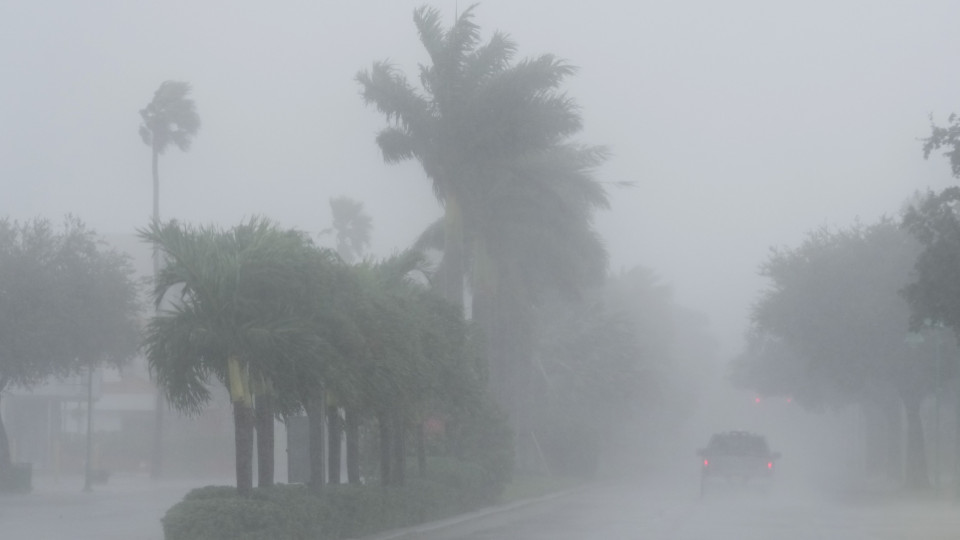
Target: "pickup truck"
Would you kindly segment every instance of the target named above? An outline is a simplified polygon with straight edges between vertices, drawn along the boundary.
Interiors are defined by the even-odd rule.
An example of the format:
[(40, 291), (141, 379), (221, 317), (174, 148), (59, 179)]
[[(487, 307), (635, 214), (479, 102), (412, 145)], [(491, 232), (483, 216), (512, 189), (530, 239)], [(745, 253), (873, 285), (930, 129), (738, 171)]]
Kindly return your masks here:
[(771, 452), (763, 436), (743, 431), (730, 431), (713, 435), (707, 447), (698, 450), (697, 454), (701, 459), (701, 472), (700, 493), (702, 498), (707, 484), (720, 480), (728, 482), (738, 481), (743, 484), (761, 483), (767, 488), (772, 482), (776, 467), (776, 462), (781, 456), (779, 452)]

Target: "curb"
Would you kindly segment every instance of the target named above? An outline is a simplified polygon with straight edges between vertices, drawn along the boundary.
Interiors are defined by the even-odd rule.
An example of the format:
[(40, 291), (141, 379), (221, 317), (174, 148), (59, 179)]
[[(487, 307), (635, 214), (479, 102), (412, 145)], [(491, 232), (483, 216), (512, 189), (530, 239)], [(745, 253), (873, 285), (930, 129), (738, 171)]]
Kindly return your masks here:
[(419, 538), (426, 533), (430, 533), (457, 526), (487, 517), (505, 513), (570, 495), (586, 488), (584, 487), (577, 487), (534, 498), (525, 499), (504, 505), (494, 506), (444, 519), (413, 526), (374, 534), (348, 540), (405, 540)]

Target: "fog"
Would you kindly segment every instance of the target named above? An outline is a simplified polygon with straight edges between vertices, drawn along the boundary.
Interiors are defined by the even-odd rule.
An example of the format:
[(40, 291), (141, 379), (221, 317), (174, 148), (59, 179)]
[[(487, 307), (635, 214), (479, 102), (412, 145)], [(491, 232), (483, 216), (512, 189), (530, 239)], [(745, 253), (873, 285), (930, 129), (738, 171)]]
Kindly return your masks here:
[[(895, 213), (913, 190), (947, 185), (950, 171), (940, 160), (923, 161), (916, 138), (927, 135), (930, 113), (941, 120), (954, 109), (959, 76), (951, 67), (960, 37), (949, 27), (959, 8), (951, 2), (894, 3), (878, 6), (868, 2), (809, 2), (787, 7), (758, 2), (660, 4), (604, 2), (588, 7), (572, 3), (487, 1), (476, 12), (485, 34), (501, 28), (517, 39), (522, 57), (551, 51), (581, 68), (566, 88), (582, 107), (585, 120), (584, 142), (608, 145), (614, 155), (599, 173), (602, 181), (635, 183), (636, 188), (611, 189), (613, 208), (598, 219), (615, 268), (648, 265), (673, 283), (682, 302), (708, 314), (728, 356), (739, 347), (748, 307), (760, 283), (755, 269), (771, 245), (795, 243), (810, 228)], [(5, 83), (0, 91), (0, 176), (6, 196), (2, 214), (20, 218), (73, 212), (102, 233), (125, 233), (147, 223), (150, 210), (149, 150), (137, 137), (138, 113), (163, 79), (189, 80), (204, 124), (189, 154), (170, 150), (161, 160), (161, 213), (165, 218), (229, 224), (259, 213), (299, 228), (317, 231), (329, 224), (328, 197), (344, 194), (364, 202), (374, 221), (373, 250), (381, 255), (406, 246), (441, 212), (416, 165), (385, 166), (372, 139), (382, 120), (359, 101), (354, 75), (373, 61), (387, 58), (410, 73), (425, 59), (409, 18), (418, 1), (381, 3), (290, 3), (269, 7), (256, 4), (133, 3), (88, 5), (5, 2), (0, 28)], [(456, 3), (436, 3), (451, 20)]]
[[(960, 2), (848, 2), (581, 2), (484, 0), (474, 12), (485, 39), (499, 28), (518, 42), (518, 58), (553, 52), (579, 68), (563, 88), (579, 105), (586, 126), (576, 141), (607, 146), (612, 156), (596, 173), (608, 190), (612, 208), (597, 215), (596, 226), (608, 249), (613, 273), (643, 265), (671, 287), (676, 304), (706, 315), (715, 348), (705, 355), (698, 407), (672, 440), (646, 444), (670, 462), (669, 475), (647, 478), (669, 484), (681, 477), (695, 494), (696, 452), (713, 432), (744, 428), (765, 433), (772, 447), (784, 453), (784, 484), (799, 490), (854, 486), (843, 477), (861, 451), (856, 410), (809, 413), (786, 401), (754, 403), (754, 396), (727, 388), (727, 363), (743, 350), (752, 305), (767, 282), (757, 273), (772, 247), (798, 245), (809, 231), (898, 216), (903, 204), (916, 190), (940, 190), (956, 181), (939, 154), (924, 161), (919, 140), (960, 107), (959, 33)], [(258, 214), (315, 234), (331, 225), (329, 198), (343, 195), (362, 202), (373, 223), (371, 254), (382, 257), (406, 248), (443, 213), (418, 163), (385, 164), (374, 139), (385, 120), (360, 99), (356, 73), (385, 58), (416, 80), (417, 64), (429, 62), (410, 19), (420, 1), (307, 2), (38, 2), (0, 1), (0, 186), (0, 215), (20, 220), (73, 214), (128, 250), (135, 230), (148, 224), (151, 210), (150, 150), (137, 134), (141, 110), (163, 80), (189, 81), (203, 124), (188, 153), (170, 149), (160, 158), (161, 218), (230, 226)], [(466, 2), (434, 1), (448, 26)], [(143, 250), (136, 257), (145, 272), (148, 263)]]

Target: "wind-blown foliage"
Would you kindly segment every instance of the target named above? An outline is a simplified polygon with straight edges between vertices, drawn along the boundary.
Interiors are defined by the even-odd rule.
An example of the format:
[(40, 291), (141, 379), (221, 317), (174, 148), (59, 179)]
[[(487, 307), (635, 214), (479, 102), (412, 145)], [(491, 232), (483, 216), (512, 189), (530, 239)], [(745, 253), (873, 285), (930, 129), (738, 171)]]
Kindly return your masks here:
[(418, 89), (400, 71), (388, 62), (377, 62), (357, 75), (363, 100), (384, 115), (388, 124), (376, 138), (386, 163), (416, 159), (421, 165), (445, 214), (439, 223), (428, 227), (417, 246), (439, 248), (444, 253), (434, 282), (448, 301), (461, 306), (467, 283), (472, 297), (472, 314), (486, 338), (492, 388), (497, 400), (510, 413), (515, 429), (528, 432), (530, 426), (522, 426), (521, 380), (531, 377), (531, 357), (536, 339), (536, 307), (557, 295), (575, 300), (586, 287), (602, 283), (608, 254), (593, 227), (593, 213), (608, 206), (606, 193), (592, 175), (607, 155), (604, 148), (577, 144), (570, 139), (583, 128), (578, 104), (561, 90), (564, 82), (577, 71), (568, 62), (548, 54), (515, 62), (516, 44), (500, 31), (483, 43), (472, 5), (445, 29), (438, 10), (424, 6), (414, 11), (414, 24), (432, 63), (420, 67)]
[(185, 153), (190, 149), (192, 138), (202, 125), (193, 100), (188, 98), (191, 89), (189, 83), (178, 81), (164, 81), (157, 90), (151, 102), (140, 111), (142, 122), (139, 129), (139, 133), (144, 143), (154, 149), (161, 156), (172, 143)]
[(319, 269), (312, 264), (318, 253), (303, 233), (284, 230), (266, 220), (254, 218), (227, 231), (214, 227), (191, 227), (172, 222), (162, 225), (155, 222), (140, 232), (141, 238), (160, 247), (168, 261), (157, 277), (154, 298), (159, 310), (148, 326), (145, 341), (147, 359), (158, 383), (172, 404), (182, 411), (198, 412), (210, 397), (206, 384), (212, 376), (228, 387), (237, 425), (237, 488), (244, 492), (250, 489), (252, 425), (251, 408), (257, 394), (263, 402), (272, 404), (274, 383), (305, 374), (302, 365), (317, 359), (324, 347), (312, 319), (316, 305), (315, 274)]

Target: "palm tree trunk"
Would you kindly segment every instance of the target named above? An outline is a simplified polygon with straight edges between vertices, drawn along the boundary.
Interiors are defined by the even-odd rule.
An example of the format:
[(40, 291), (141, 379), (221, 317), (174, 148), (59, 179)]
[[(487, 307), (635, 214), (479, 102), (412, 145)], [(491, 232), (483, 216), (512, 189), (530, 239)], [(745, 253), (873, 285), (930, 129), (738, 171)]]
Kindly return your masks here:
[(252, 489), (253, 475), (252, 471), (253, 459), (253, 448), (254, 416), (252, 408), (241, 400), (233, 402), (233, 407), (235, 426), (235, 446), (236, 480), (238, 493), (243, 496), (248, 495)]
[(425, 441), (425, 429), (424, 422), (422, 421), (417, 423), (417, 457), (419, 474), (421, 478), (426, 478), (427, 467)]
[(393, 485), (391, 474), (391, 448), (392, 444), (391, 429), (389, 415), (385, 413), (381, 413), (377, 416), (379, 431), (380, 461), (380, 473), (381, 485), (386, 486)]
[(309, 400), (306, 408), (309, 430), (309, 453), (310, 475), (309, 486), (311, 491), (318, 494), (322, 491), (324, 482), (324, 441), (323, 398), (322, 393)]
[[(12, 461), (8, 436), (3, 422), (2, 415), (0, 415), (0, 481), (8, 475), (12, 469)], [(4, 380), (3, 382), (0, 382), (0, 397), (2, 397), (2, 390), (5, 389), (6, 384)]]
[(274, 445), (274, 414), (273, 397), (265, 393), (257, 396), (256, 401), (256, 428), (258, 471), (258, 487), (268, 487), (274, 485), (274, 470), (275, 466)]
[(463, 218), (461, 209), (455, 197), (448, 195), (445, 205), (444, 238), (444, 252), (441, 266), (442, 270), (441, 284), (443, 297), (455, 305), (463, 307), (465, 266), (464, 259)]
[[(161, 478), (162, 469), (163, 410), (165, 405), (163, 394), (158, 387), (155, 400), (154, 423), (154, 428), (151, 458), (151, 477), (155, 479)], [(152, 216), (153, 222), (158, 223), (160, 218), (159, 209), (159, 175), (158, 170), (159, 148), (155, 142), (152, 146), (153, 209)], [(153, 244), (153, 275), (155, 280), (160, 270), (160, 254), (158, 244)]]
[(394, 485), (401, 486), (405, 484), (406, 452), (406, 447), (405, 432), (402, 415), (399, 409), (395, 409), (391, 414), (392, 418), (392, 433), (394, 441), (391, 447), (393, 454), (392, 472)]
[(345, 409), (345, 428), (347, 460), (347, 481), (351, 484), (360, 484), (359, 454), (359, 419), (357, 413), (350, 409)]
[(925, 450), (922, 422), (920, 415), (921, 398), (913, 395), (908, 395), (902, 397), (905, 410), (907, 438), (906, 455), (905, 480), (906, 487), (913, 489), (924, 489), (930, 487)]
[(328, 436), (328, 483), (333, 484), (340, 484), (342, 432), (342, 424), (338, 406), (328, 406), (327, 414)]

